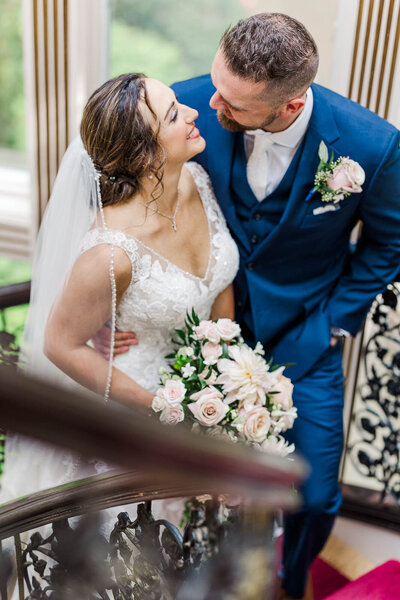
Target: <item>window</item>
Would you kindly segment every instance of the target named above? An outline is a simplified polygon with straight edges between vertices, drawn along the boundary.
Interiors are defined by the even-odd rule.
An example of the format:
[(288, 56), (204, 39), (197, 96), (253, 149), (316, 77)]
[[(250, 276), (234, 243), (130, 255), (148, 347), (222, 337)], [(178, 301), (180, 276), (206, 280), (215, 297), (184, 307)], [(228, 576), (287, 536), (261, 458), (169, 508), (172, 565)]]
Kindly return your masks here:
[[(19, 260), (28, 259), (30, 248), (30, 221), (31, 217), (30, 194), (30, 180), (26, 155), (26, 141), (25, 108), (23, 77), (22, 14), (22, 3), (15, 0), (0, 0), (1, 17), (0, 22), (0, 255)], [(4, 273), (0, 271), (0, 278), (4, 281)], [(0, 262), (0, 270), (3, 271), (4, 265)]]
[(159, 79), (169, 86), (176, 81), (203, 74), (208, 72), (223, 32), (229, 25), (250, 14), (244, 7), (245, 2), (237, 0), (202, 0), (202, 2), (183, 2), (179, 0), (146, 0), (111, 0), (110, 63), (110, 77), (133, 71), (142, 72), (149, 76)]

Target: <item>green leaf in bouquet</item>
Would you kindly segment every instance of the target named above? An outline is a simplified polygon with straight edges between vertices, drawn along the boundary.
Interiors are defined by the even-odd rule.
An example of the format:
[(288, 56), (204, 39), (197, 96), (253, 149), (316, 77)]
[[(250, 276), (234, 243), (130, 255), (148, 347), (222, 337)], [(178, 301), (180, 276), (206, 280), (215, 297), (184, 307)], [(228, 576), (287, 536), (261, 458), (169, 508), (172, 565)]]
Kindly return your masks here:
[(227, 358), (229, 359), (228, 345), (224, 342), (223, 341), (221, 345), (222, 347), (222, 358)]
[(183, 341), (185, 344), (186, 342), (186, 334), (183, 330), (177, 329), (175, 331), (178, 335)]
[(194, 324), (189, 311), (187, 311), (186, 314), (186, 320), (188, 324), (189, 322), (189, 325), (193, 325)]
[(193, 322), (197, 327), (200, 323), (200, 322), (199, 318), (196, 313), (193, 307), (192, 309), (192, 316)]
[(199, 357), (198, 362), (198, 369), (199, 373), (202, 373), (204, 369), (205, 366), (204, 361), (202, 357)]
[(176, 355), (175, 353), (171, 353), (165, 356), (167, 357), (164, 358), (169, 359), (175, 359)]

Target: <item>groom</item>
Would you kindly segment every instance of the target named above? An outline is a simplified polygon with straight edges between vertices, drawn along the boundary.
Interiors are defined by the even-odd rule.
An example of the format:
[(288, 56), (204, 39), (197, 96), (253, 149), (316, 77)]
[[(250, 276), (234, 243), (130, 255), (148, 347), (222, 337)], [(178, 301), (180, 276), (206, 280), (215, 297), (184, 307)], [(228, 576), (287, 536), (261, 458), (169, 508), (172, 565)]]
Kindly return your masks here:
[[(277, 363), (295, 362), (287, 372), (294, 382), (294, 402), (300, 414), (288, 437), (310, 463), (312, 472), (302, 491), (304, 503), (300, 513), (286, 517), (283, 556), (283, 598), (301, 598), (304, 594), (308, 568), (327, 540), (341, 501), (338, 474), (342, 445), (343, 382), (339, 336), (357, 333), (372, 301), (397, 274), (400, 260), (400, 167), (399, 132), (375, 114), (313, 82), (318, 68), (318, 53), (314, 40), (302, 24), (283, 14), (258, 14), (242, 21), (224, 33), (209, 74), (173, 85), (179, 101), (199, 110), (197, 125), (207, 144), (206, 150), (195, 158), (209, 173), (218, 199), (240, 251), (241, 267), (235, 283), (236, 317), (248, 342), (260, 340)], [(309, 197), (319, 162), (318, 149), (322, 139), (334, 157), (349, 157), (365, 170), (361, 193), (353, 193), (336, 204), (323, 202), (319, 191)], [(361, 236), (354, 253), (349, 246), (350, 232), (360, 218), (363, 223)], [(360, 167), (352, 163), (352, 169), (345, 182), (353, 191), (363, 175)]]
[[(400, 165), (399, 132), (375, 114), (313, 82), (318, 68), (318, 51), (310, 33), (298, 22), (283, 14), (260, 14), (241, 21), (223, 34), (210, 74), (173, 85), (179, 101), (199, 110), (197, 125), (207, 142), (207, 149), (195, 158), (209, 173), (218, 199), (240, 251), (241, 267), (235, 283), (236, 301), (236, 318), (241, 324), (244, 337), (250, 342), (261, 341), (277, 363), (295, 362), (288, 372), (295, 384), (294, 400), (299, 416), (288, 438), (311, 464), (311, 474), (302, 490), (304, 502), (300, 513), (286, 517), (283, 554), (283, 598), (301, 598), (304, 594), (309, 566), (327, 540), (341, 501), (338, 474), (342, 445), (343, 382), (339, 336), (357, 333), (372, 301), (396, 275), (400, 259)], [(319, 162), (318, 151), (321, 142), (337, 157), (348, 157), (356, 162), (336, 177), (353, 192), (338, 203), (323, 202), (320, 192), (310, 194)], [(361, 218), (363, 223), (361, 236), (354, 252), (349, 245), (350, 232)]]

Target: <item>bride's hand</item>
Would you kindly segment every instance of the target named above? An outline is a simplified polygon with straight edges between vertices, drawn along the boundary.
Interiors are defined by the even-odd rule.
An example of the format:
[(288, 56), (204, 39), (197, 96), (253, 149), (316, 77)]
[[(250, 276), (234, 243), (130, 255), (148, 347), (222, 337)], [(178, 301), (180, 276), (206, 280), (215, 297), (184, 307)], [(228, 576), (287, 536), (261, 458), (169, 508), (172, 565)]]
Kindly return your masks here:
[[(111, 330), (106, 324), (93, 336), (92, 341), (95, 348), (104, 358), (109, 359), (110, 344), (111, 336)], [(120, 354), (126, 353), (129, 349), (129, 345), (137, 345), (138, 341), (135, 332), (125, 332), (115, 331), (114, 356)]]

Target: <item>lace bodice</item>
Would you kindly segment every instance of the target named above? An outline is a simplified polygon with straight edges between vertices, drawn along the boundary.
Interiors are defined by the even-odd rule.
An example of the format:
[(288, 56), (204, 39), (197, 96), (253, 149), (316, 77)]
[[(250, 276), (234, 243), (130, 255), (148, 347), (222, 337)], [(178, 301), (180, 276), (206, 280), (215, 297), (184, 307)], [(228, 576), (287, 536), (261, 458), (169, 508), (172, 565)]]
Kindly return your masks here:
[(136, 238), (118, 230), (96, 228), (89, 231), (83, 241), (81, 253), (100, 244), (111, 244), (124, 250), (130, 259), (132, 267), (132, 279), (120, 302), (117, 312), (116, 326), (119, 331), (135, 331), (139, 341), (138, 346), (131, 346), (129, 352), (114, 359), (115, 366), (137, 381), (141, 385), (150, 391), (155, 391), (159, 382), (158, 369), (166, 364), (165, 356), (173, 350), (171, 341), (174, 329), (182, 327), (187, 310), (194, 309), (201, 319), (209, 318), (212, 306), (216, 298), (233, 280), (238, 269), (239, 259), (237, 247), (230, 235), (214, 194), (209, 177), (202, 167), (196, 163), (188, 163), (187, 167), (190, 171), (198, 189), (208, 221), (209, 229), (210, 249), (208, 265), (205, 276), (201, 278), (187, 272), (171, 262)]

